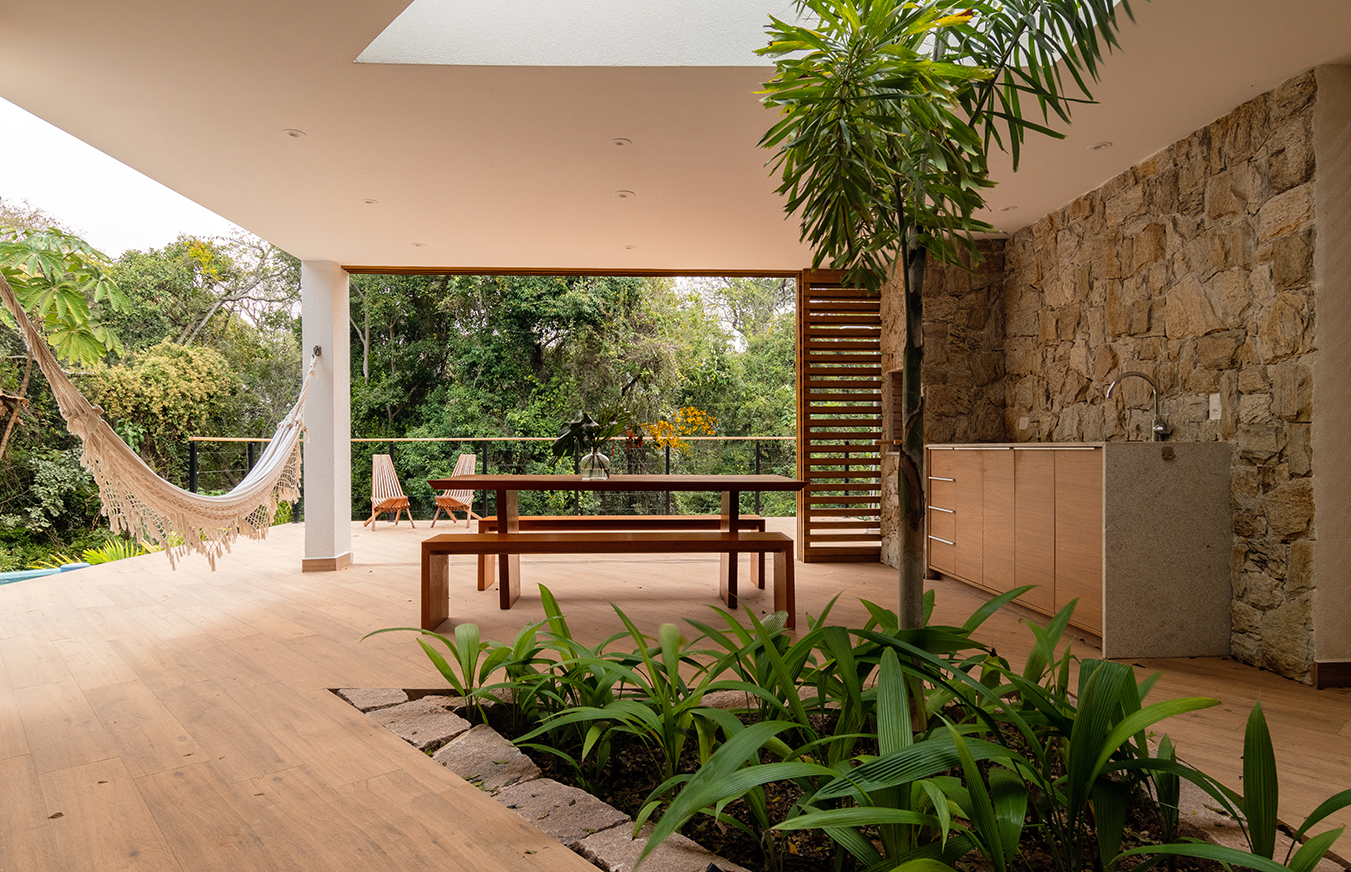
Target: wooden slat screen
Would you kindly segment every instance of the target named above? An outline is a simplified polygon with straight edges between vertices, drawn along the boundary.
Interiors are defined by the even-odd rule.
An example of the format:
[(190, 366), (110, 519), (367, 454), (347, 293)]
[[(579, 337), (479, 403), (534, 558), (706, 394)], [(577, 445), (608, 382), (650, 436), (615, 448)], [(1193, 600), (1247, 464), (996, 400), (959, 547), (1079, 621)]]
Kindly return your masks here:
[(808, 484), (797, 500), (797, 558), (805, 562), (880, 561), (880, 456), (877, 444), (882, 437), (881, 300), (863, 290), (841, 286), (837, 273), (808, 271), (799, 278), (797, 314), (797, 476)]

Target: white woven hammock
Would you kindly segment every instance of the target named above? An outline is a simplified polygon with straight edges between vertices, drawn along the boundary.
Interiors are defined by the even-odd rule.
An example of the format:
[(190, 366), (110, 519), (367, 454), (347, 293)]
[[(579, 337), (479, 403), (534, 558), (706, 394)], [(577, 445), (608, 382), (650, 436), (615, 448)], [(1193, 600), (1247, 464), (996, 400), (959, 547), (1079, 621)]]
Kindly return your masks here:
[(69, 431), (83, 441), (82, 465), (91, 473), (99, 489), (102, 505), (112, 530), (162, 546), (172, 565), (190, 551), (204, 554), (214, 571), (216, 558), (226, 552), (241, 533), (255, 539), (265, 538), (279, 502), (295, 502), (300, 496), (302, 420), (306, 395), (315, 375), (318, 354), (312, 358), (297, 402), (284, 418), (254, 467), (239, 485), (223, 496), (204, 496), (184, 490), (155, 474), (100, 416), (102, 410), (90, 404), (72, 384), (43, 339), (19, 305), (9, 284), (0, 276), (0, 300), (15, 318), (29, 347), (51, 387)]

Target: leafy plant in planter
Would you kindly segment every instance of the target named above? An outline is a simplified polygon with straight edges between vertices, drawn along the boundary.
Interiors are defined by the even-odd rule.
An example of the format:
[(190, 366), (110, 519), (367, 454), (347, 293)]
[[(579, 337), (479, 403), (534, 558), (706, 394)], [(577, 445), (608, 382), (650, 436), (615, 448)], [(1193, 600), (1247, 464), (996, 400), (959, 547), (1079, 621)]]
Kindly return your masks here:
[(563, 456), (570, 453), (577, 457), (582, 478), (608, 478), (610, 466), (609, 458), (599, 452), (610, 440), (623, 433), (628, 429), (622, 412), (617, 406), (597, 412), (596, 419), (585, 411), (580, 411), (574, 419), (566, 424), (551, 446), (554, 456)]
[(1351, 790), (1345, 790), (1327, 799), (1311, 812), (1296, 831), (1282, 862), (1275, 861), (1279, 784), (1271, 736), (1259, 701), (1253, 707), (1245, 728), (1243, 763), (1244, 794), (1240, 795), (1201, 772), (1171, 762), (1169, 776), (1186, 778), (1199, 786), (1240, 824), (1249, 847), (1247, 851), (1194, 840), (1174, 841), (1161, 845), (1140, 847), (1126, 851), (1117, 859), (1145, 855), (1151, 858), (1136, 869), (1147, 868), (1165, 858), (1181, 856), (1211, 860), (1228, 865), (1268, 872), (1288, 871), (1311, 872), (1344, 832), (1342, 827), (1305, 839), (1309, 830), (1330, 815), (1351, 805)]
[[(931, 626), (932, 594), (926, 595), (924, 627), (903, 629), (896, 614), (870, 603), (868, 626), (853, 630), (827, 624), (830, 607), (797, 639), (783, 631), (780, 615), (761, 621), (748, 611), (746, 626), (721, 609), (722, 624), (691, 622), (701, 635), (687, 641), (669, 624), (650, 639), (616, 608), (625, 629), (592, 648), (574, 639), (555, 597), (542, 587), (546, 618), (522, 630), (511, 644), (482, 641), (471, 624), (457, 628), (454, 639), (437, 636), (449, 656), (423, 641), (423, 648), (457, 692), (479, 699), (497, 698), (508, 687), (526, 723), (520, 743), (566, 761), (589, 790), (604, 785), (612, 752), (646, 748), (664, 779), (635, 810), (636, 828), (655, 818), (646, 851), (701, 817), (716, 828), (744, 833), (760, 847), (766, 869), (781, 869), (798, 844), (809, 845), (819, 860), (837, 869), (953, 871), (977, 854), (993, 870), (1020, 868), (1139, 872), (1183, 856), (1260, 870), (1309, 872), (1342, 833), (1339, 829), (1314, 836), (1279, 862), (1274, 857), (1278, 790), (1273, 750), (1260, 705), (1253, 710), (1245, 737), (1243, 796), (1180, 762), (1166, 735), (1152, 751), (1147, 732), (1165, 718), (1215, 704), (1203, 697), (1144, 703), (1155, 677), (1138, 680), (1129, 665), (1076, 657), (1062, 642), (1073, 604), (1034, 632), (1036, 644), (1019, 670), (972, 637), (986, 617), (1026, 590), (1014, 590), (980, 608), (962, 627)], [(1182, 778), (1196, 784), (1244, 827), (1247, 851), (1178, 839), (1177, 802)], [(1128, 843), (1127, 804), (1155, 813), (1160, 824), (1156, 844)], [(1350, 789), (1324, 802), (1302, 823), (1297, 840), (1327, 816), (1351, 804)], [(726, 690), (745, 695), (745, 706), (727, 711), (706, 705), (708, 694)]]

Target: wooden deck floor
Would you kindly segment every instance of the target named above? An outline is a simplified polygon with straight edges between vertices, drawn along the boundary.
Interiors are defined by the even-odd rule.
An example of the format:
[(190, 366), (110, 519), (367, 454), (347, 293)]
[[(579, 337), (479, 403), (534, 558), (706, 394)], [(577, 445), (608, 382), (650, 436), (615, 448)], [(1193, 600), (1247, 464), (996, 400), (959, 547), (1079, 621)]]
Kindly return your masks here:
[[(213, 574), (196, 559), (173, 572), (160, 554), (0, 587), (0, 870), (309, 870), (457, 868), (479, 870), (587, 870), (593, 868), (339, 700), (330, 687), (437, 687), (442, 683), (409, 633), (360, 638), (373, 629), (417, 624), (418, 542), (432, 531), (382, 523), (372, 532), (354, 524), (355, 565), (342, 573), (300, 573), (301, 527), (274, 527), (270, 541), (240, 543)], [(1278, 746), (1284, 819), (1301, 818), (1323, 798), (1351, 784), (1351, 693), (1314, 690), (1222, 659), (1143, 663), (1165, 671), (1155, 696), (1201, 694), (1219, 697), (1225, 705), (1168, 724), (1182, 756), (1237, 785), (1244, 719), (1253, 700), (1261, 697)], [(576, 636), (595, 641), (614, 633), (613, 599), (644, 629), (688, 617), (707, 618), (716, 598), (716, 558), (655, 557), (525, 560), (522, 600), (509, 613), (498, 610), (496, 591), (477, 592), (470, 561), (452, 565), (452, 614), (481, 625), (485, 638), (505, 639), (542, 614), (535, 582), (544, 581), (563, 603)], [(861, 597), (891, 606), (895, 598), (895, 572), (881, 565), (798, 565), (799, 612), (817, 614), (832, 595), (841, 594), (835, 617), (844, 624), (862, 624)], [(1030, 635), (1011, 610), (989, 623), (985, 637), (1012, 659), (1021, 658)], [(961, 621), (981, 600), (968, 588), (944, 586), (938, 592), (940, 621)], [(769, 594), (750, 589), (742, 600), (759, 611), (770, 608)], [(1351, 855), (1350, 836), (1336, 850)]]

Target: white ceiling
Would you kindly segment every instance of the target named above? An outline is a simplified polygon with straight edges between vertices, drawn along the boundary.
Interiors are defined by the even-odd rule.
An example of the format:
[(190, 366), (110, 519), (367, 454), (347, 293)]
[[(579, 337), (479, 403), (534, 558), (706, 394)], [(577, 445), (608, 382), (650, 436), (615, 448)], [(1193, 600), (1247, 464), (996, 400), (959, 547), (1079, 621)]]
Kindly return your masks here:
[[(646, 63), (661, 62), (669, 27), (597, 27), (595, 18), (576, 17), (582, 38), (609, 66), (522, 66), (485, 66), (355, 63), (406, 7), (407, 0), (143, 0), (128, 4), (89, 0), (0, 0), (0, 95), (298, 256), (357, 266), (783, 271), (809, 263), (794, 222), (785, 218), (757, 140), (773, 119), (754, 94), (768, 72), (750, 57), (746, 66), (636, 66), (635, 40), (652, 39)], [(1136, 0), (1137, 26), (1126, 23), (1121, 54), (1108, 59), (1097, 106), (1081, 108), (1069, 140), (1032, 142), (1015, 177), (1002, 170), (990, 199), (1000, 228), (1015, 231), (1249, 99), (1315, 64), (1351, 61), (1351, 3), (1346, 0)], [(610, 53), (599, 43), (616, 38), (624, 45)], [(1088, 151), (1098, 141), (1113, 141), (1111, 149)], [(464, 28), (448, 39), (472, 38)]]

